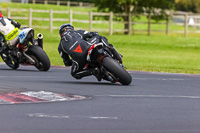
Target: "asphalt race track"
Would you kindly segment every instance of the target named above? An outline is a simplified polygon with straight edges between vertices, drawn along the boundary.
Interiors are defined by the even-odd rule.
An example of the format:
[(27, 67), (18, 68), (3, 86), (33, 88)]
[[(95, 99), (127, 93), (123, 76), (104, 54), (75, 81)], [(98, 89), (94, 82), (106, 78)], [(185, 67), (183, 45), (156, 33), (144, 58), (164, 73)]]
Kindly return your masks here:
[(98, 82), (93, 76), (84, 78), (81, 80), (75, 80), (70, 74), (70, 68), (59, 68), (53, 67), (47, 72), (40, 72), (31, 66), (20, 66), (18, 70), (12, 70), (4, 64), (0, 64), (0, 133), (200, 133), (200, 75), (175, 74), (157, 73), (137, 72), (131, 71), (130, 73), (133, 78), (132, 84), (128, 86), (123, 86), (118, 83), (117, 84), (113, 84), (106, 81)]

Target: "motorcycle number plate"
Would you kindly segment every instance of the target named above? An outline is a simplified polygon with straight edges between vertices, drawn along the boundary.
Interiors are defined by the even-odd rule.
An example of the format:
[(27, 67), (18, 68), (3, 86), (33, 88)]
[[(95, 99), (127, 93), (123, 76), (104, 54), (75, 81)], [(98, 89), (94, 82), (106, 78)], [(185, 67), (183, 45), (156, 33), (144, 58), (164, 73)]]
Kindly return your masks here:
[(19, 37), (22, 41), (25, 37), (25, 35), (23, 31), (22, 33), (20, 33)]

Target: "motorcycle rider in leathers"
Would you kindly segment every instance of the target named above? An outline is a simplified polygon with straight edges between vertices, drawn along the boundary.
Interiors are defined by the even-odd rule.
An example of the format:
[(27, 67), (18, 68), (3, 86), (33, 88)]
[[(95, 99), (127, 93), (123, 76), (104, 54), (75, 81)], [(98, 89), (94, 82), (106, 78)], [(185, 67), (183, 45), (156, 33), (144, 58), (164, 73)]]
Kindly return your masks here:
[(18, 41), (19, 29), (21, 25), (20, 23), (16, 22), (13, 20), (8, 18), (4, 18), (2, 13), (0, 10), (0, 54), (1, 54), (6, 50), (8, 46), (12, 46), (11, 47), (17, 44)]
[(61, 38), (58, 49), (60, 55), (63, 59), (65, 66), (72, 66), (71, 70), (71, 74), (74, 78), (79, 79), (86, 76), (93, 75), (97, 78), (98, 81), (101, 81), (102, 77), (102, 76), (100, 73), (100, 69), (98, 68), (94, 68), (84, 69), (84, 68), (86, 64), (86, 59), (88, 52), (89, 48), (94, 44), (100, 43), (99, 42), (99, 40), (101, 40), (105, 42), (105, 44), (109, 44), (110, 45), (105, 37), (101, 36), (96, 32), (90, 32), (83, 30), (77, 30), (75, 31), (73, 26), (69, 24), (64, 24), (60, 26), (59, 33)]

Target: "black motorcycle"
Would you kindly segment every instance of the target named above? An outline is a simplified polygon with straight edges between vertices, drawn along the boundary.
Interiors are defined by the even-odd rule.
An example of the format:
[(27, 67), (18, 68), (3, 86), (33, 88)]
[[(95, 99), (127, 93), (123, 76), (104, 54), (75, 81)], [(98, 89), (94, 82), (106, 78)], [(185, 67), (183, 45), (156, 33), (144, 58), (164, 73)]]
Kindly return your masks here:
[[(9, 67), (13, 69), (17, 69), (21, 63), (22, 66), (23, 65), (33, 65), (40, 71), (48, 71), (50, 67), (50, 62), (49, 58), (43, 49), (43, 35), (39, 33), (37, 36), (37, 39), (34, 38), (34, 30), (31, 28), (24, 28), (20, 30), (19, 35), (19, 43), (13, 47), (10, 47), (8, 46), (5, 51), (1, 54), (1, 56), (3, 60)], [(5, 43), (4, 45), (6, 45)]]
[(126, 71), (122, 63), (122, 55), (120, 55), (114, 47), (110, 44), (109, 45), (105, 44), (102, 40), (102, 43), (94, 44), (91, 46), (89, 50), (88, 49), (87, 62), (88, 68), (94, 68), (98, 67), (101, 71), (102, 78), (113, 83), (119, 82), (123, 85), (128, 85), (132, 82), (132, 78), (130, 74)]

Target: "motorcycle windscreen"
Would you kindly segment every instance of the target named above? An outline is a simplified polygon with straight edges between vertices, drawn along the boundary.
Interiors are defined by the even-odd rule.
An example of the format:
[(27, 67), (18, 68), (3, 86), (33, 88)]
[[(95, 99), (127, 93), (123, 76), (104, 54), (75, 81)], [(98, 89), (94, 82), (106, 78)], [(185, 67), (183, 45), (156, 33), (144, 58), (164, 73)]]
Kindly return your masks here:
[(26, 28), (22, 30), (21, 30), (19, 34), (19, 39), (21, 44), (23, 44), (26, 39), (27, 36), (31, 30), (34, 30), (31, 28)]

